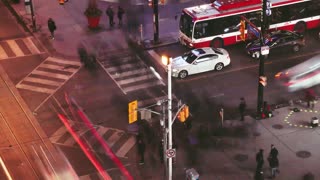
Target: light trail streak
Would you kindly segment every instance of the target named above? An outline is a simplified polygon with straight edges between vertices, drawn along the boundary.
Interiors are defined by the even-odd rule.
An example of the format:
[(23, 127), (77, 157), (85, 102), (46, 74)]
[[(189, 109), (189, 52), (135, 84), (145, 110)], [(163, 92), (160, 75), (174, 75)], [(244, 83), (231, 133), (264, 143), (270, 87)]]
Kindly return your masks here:
[(7, 168), (6, 167), (6, 166), (3, 161), (1, 157), (0, 158), (0, 163), (6, 175), (9, 180), (12, 180), (12, 178)]
[(112, 180), (108, 173), (105, 171), (104, 170), (100, 163), (97, 160), (92, 153), (88, 150), (89, 148), (86, 144), (85, 145), (77, 135), (75, 131), (70, 125), (64, 115), (60, 114), (58, 114), (58, 116), (70, 133), (79, 145), (82, 150), (88, 158), (98, 171), (101, 176), (106, 180)]

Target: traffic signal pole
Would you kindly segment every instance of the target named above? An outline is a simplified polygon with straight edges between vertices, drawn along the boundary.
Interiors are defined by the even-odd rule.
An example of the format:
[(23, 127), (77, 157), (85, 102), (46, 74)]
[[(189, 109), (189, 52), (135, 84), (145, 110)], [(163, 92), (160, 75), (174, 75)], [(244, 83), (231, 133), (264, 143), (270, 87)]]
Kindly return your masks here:
[[(264, 76), (264, 55), (261, 54), (261, 50), (260, 49), (259, 64), (259, 68), (258, 87), (258, 98), (257, 105), (257, 117), (260, 119), (263, 111), (263, 105), (264, 97), (263, 99), (264, 93), (264, 86), (260, 83), (259, 78), (262, 76)], [(266, 30), (267, 25), (266, 24), (266, 9), (267, 0), (263, 0), (262, 5), (261, 20), (261, 24), (260, 43), (262, 48), (264, 45), (264, 34)]]
[[(172, 79), (171, 59), (170, 57), (170, 60), (167, 66), (168, 70), (167, 69), (168, 73), (168, 148), (169, 150), (172, 149), (172, 114)], [(172, 158), (169, 158), (168, 161), (168, 180), (172, 180)]]
[(158, 9), (158, 0), (152, 0), (153, 6), (153, 16), (154, 32), (154, 43), (158, 43), (159, 39), (159, 24)]

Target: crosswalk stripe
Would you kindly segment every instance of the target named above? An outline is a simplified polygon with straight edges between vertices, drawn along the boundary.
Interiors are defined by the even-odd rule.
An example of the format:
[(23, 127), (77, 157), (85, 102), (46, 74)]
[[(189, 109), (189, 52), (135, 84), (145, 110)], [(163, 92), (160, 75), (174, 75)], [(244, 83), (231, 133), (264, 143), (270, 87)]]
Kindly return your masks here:
[(58, 86), (61, 85), (61, 82), (58, 82), (44, 79), (29, 77), (27, 77), (23, 80), (26, 81), (36, 83), (48, 85), (54, 86)]
[(46, 61), (57, 62), (58, 63), (72, 65), (81, 66), (81, 63), (76, 61), (72, 61), (64, 60), (52, 57), (48, 57), (46, 60)]
[(155, 78), (156, 77), (152, 74), (148, 74), (146, 75), (145, 75), (137, 77), (133, 77), (128, 79), (118, 81), (117, 80), (118, 84), (123, 85), (135, 82), (137, 82), (141, 81)]
[(1, 45), (0, 47), (0, 59), (4, 59), (8, 58), (7, 54), (6, 53), (2, 47)]
[(65, 66), (56, 65), (48, 64), (44, 64), (44, 63), (39, 66), (40, 67), (49, 69), (53, 69), (56, 70), (70, 72), (72, 73), (76, 70), (74, 69), (65, 68)]
[[(127, 56), (127, 57), (116, 58), (108, 57), (108, 59), (111, 59), (113, 61), (117, 61), (118, 64), (118, 62), (122, 63), (126, 63), (132, 60), (132, 57)], [(107, 61), (103, 61), (101, 62), (104, 66), (108, 66), (114, 64), (111, 62)]]
[(129, 92), (139, 90), (144, 88), (151, 87), (159, 85), (163, 85), (162, 84), (161, 82), (157, 80), (155, 84), (155, 82), (140, 84), (141, 85), (132, 86), (125, 88), (123, 88), (125, 92)]
[(152, 57), (154, 59), (159, 62), (160, 62), (159, 64), (164, 68), (166, 68), (166, 66), (162, 63), (161, 62), (161, 58), (160, 55), (153, 50), (148, 50), (148, 52)]
[(67, 80), (70, 76), (61, 74), (53, 73), (40, 70), (35, 70), (31, 73), (34, 74), (40, 75), (44, 76), (51, 77), (59, 79)]
[(43, 93), (50, 94), (56, 91), (54, 90), (56, 89), (51, 89), (38, 87), (30, 85), (24, 84), (20, 84), (22, 83), (18, 84), (17, 83), (16, 88), (24, 89), (32, 91), (40, 92)]
[(116, 133), (113, 133), (111, 137), (109, 137), (106, 141), (109, 146), (110, 147), (111, 147), (120, 139), (121, 135), (122, 134), (118, 132), (114, 132)]
[(124, 72), (120, 72), (120, 73), (117, 72), (111, 75), (114, 76), (116, 78), (120, 78), (122, 77), (129, 76), (133, 75), (146, 73), (151, 72), (147, 69), (136, 69), (138, 70), (133, 70)]
[(15, 40), (8, 40), (7, 43), (12, 50), (15, 54), (17, 56), (23, 56), (24, 54), (18, 45)]
[(22, 39), (25, 44), (26, 44), (28, 49), (30, 50), (32, 54), (38, 54), (41, 52), (39, 50), (35, 45), (31, 39), (31, 37), (27, 37), (29, 38)]
[(138, 107), (143, 107), (147, 105), (154, 104), (158, 101), (160, 100), (167, 99), (168, 99), (168, 96), (166, 95), (164, 96), (159, 97), (155, 98), (152, 98), (144, 100), (138, 100)]
[[(102, 135), (107, 132), (110, 128), (106, 128), (102, 126), (99, 126), (97, 132), (100, 136), (104, 136)], [(91, 142), (94, 138), (95, 140), (95, 136), (92, 136), (87, 140)]]
[[(73, 136), (70, 136), (67, 140), (63, 142), (63, 144), (69, 146), (67, 145), (72, 146), (76, 144), (75, 138), (74, 140)], [(88, 128), (84, 128), (82, 129), (78, 131), (77, 130), (77, 135), (80, 136), (81, 136), (88, 131)]]
[(136, 142), (136, 140), (134, 136), (131, 136), (126, 142), (126, 143), (122, 145), (120, 149), (115, 153), (117, 155), (115, 156), (121, 157), (125, 157), (125, 156), (135, 144)]
[(108, 68), (106, 68), (109, 72), (116, 71), (114, 70), (129, 68), (136, 67), (140, 67), (141, 65), (145, 66), (140, 62), (133, 62), (133, 63), (121, 65), (120, 66), (116, 66)]

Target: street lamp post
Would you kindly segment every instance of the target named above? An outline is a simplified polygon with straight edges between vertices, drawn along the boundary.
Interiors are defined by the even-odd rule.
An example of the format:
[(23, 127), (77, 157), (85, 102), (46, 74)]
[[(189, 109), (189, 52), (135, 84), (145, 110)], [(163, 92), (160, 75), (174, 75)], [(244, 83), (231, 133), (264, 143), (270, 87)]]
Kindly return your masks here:
[[(167, 56), (162, 56), (162, 62), (167, 65), (168, 79), (168, 126), (168, 147), (165, 149), (169, 150), (172, 149), (172, 75), (171, 62), (171, 58), (165, 57)], [(172, 180), (172, 159), (170, 156), (168, 159), (168, 180)]]

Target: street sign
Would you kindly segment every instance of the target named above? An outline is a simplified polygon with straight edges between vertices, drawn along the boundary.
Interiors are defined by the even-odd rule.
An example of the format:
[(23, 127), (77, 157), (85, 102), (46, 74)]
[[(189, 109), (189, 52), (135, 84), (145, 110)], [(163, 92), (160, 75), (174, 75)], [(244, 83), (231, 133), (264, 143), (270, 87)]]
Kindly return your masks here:
[(269, 16), (273, 13), (272, 12), (271, 9), (272, 5), (270, 1), (271, 0), (268, 0), (266, 3), (266, 15)]
[(261, 49), (261, 55), (268, 55), (269, 53), (269, 46), (262, 46)]
[(167, 158), (171, 158), (175, 157), (176, 153), (176, 150), (174, 149), (167, 149), (166, 152), (166, 156)]

